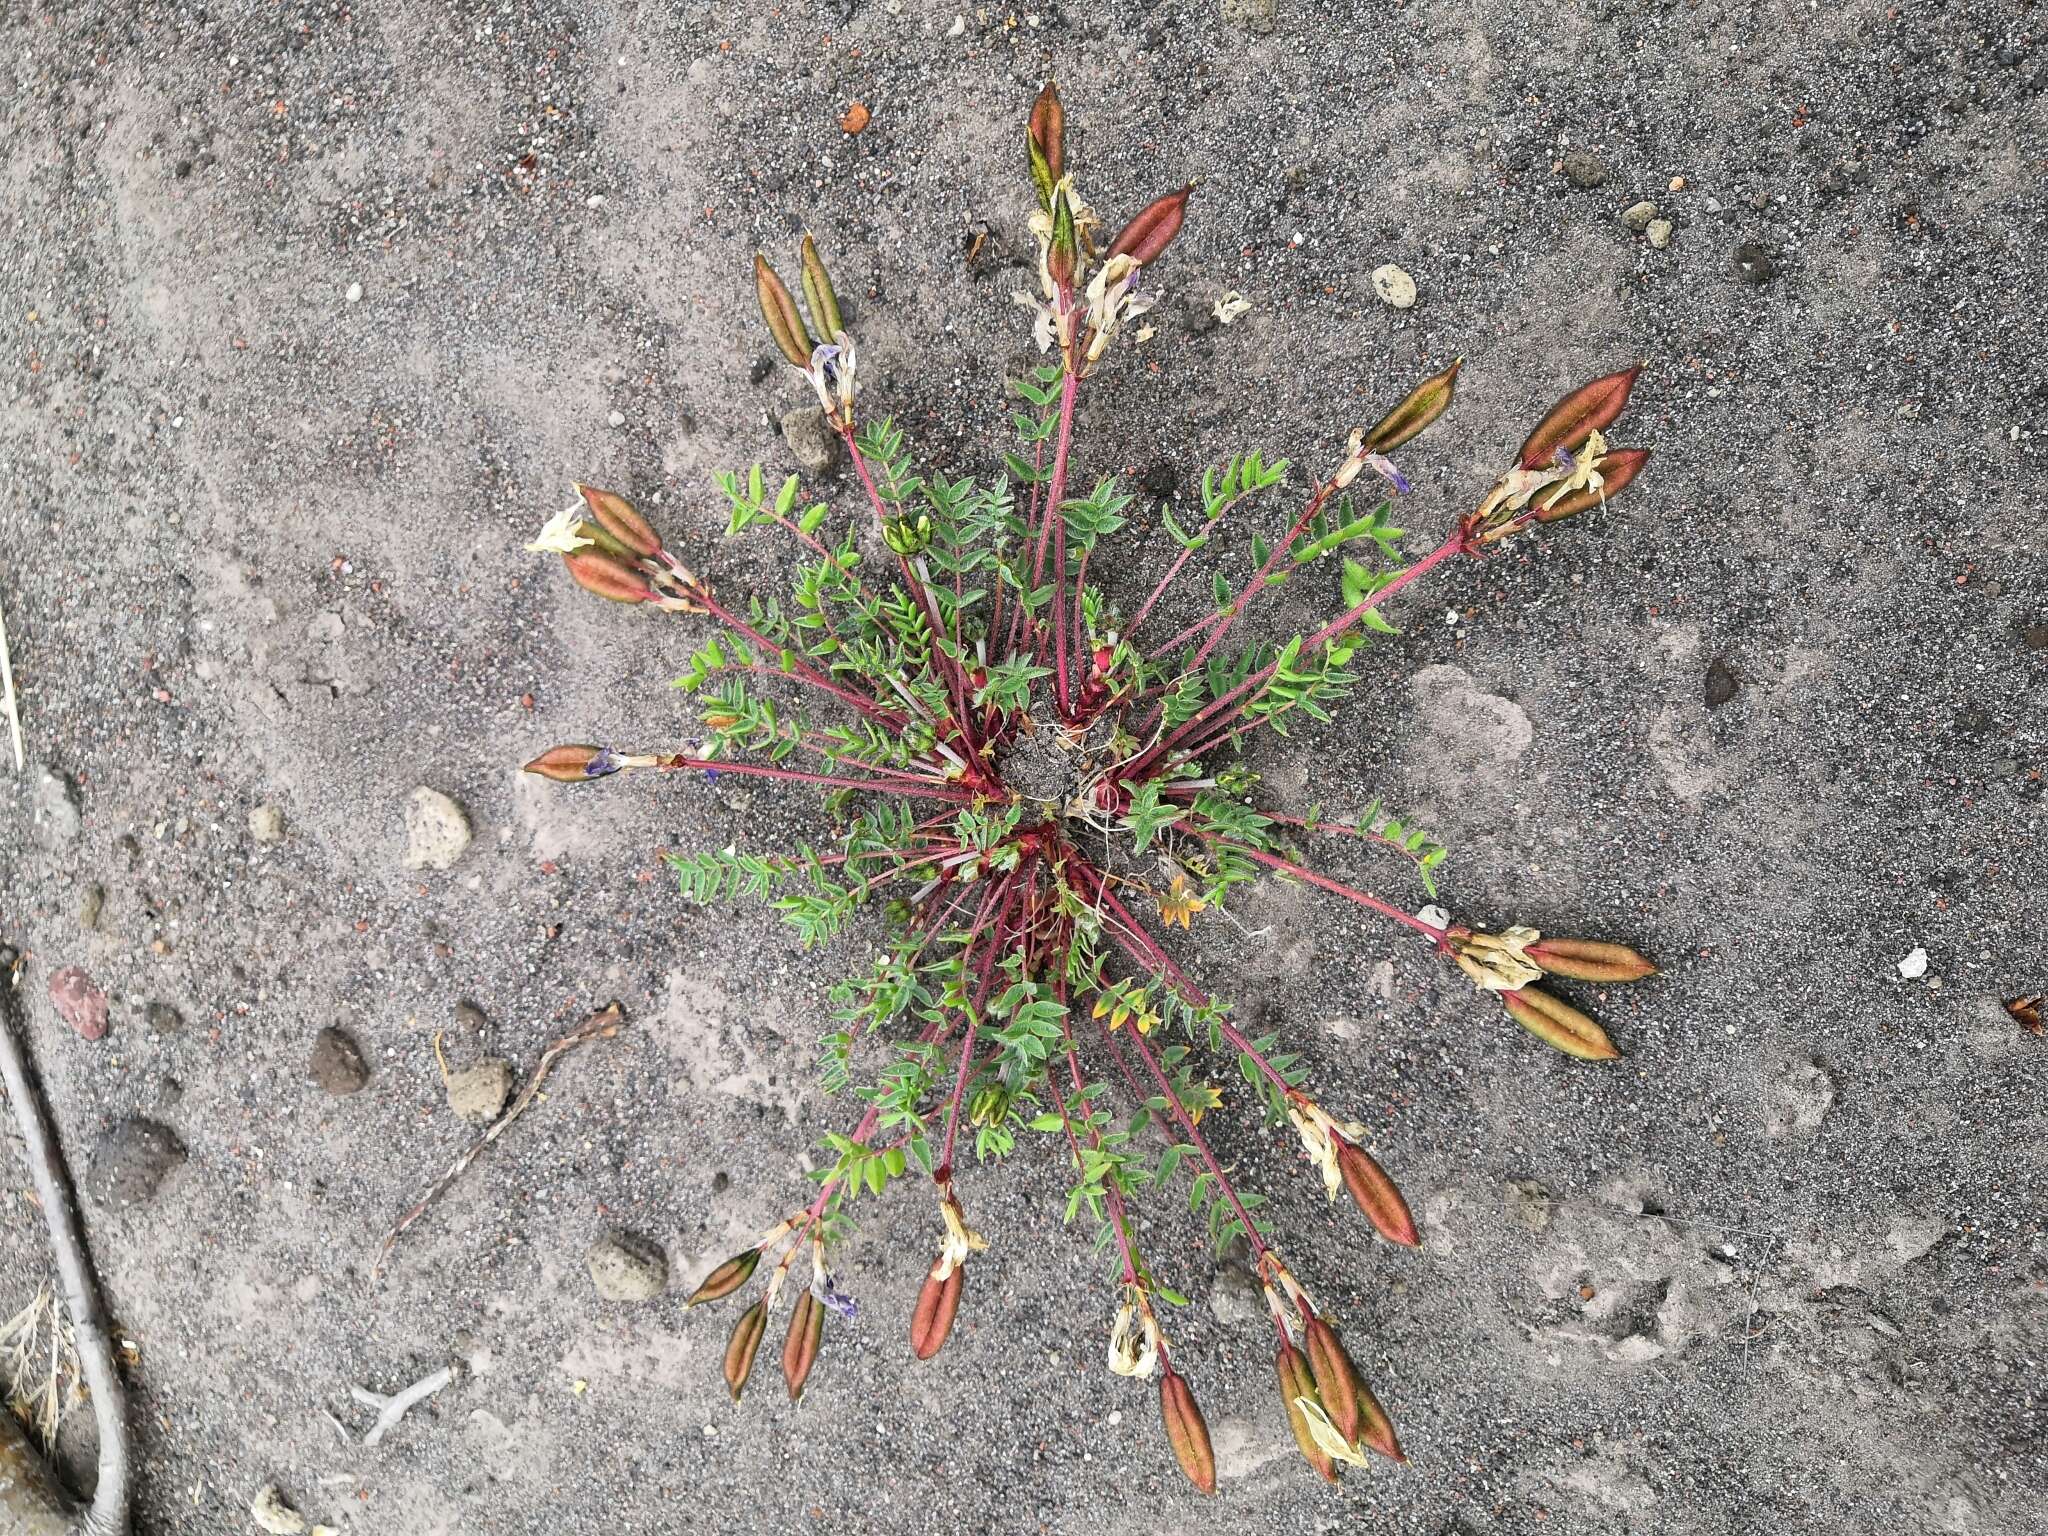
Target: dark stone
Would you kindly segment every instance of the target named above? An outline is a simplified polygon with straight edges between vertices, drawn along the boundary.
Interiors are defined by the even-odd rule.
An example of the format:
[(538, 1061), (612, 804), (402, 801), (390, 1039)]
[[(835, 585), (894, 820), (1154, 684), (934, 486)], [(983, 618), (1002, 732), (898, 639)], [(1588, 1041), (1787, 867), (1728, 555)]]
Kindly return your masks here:
[(1717, 709), (1733, 699), (1738, 690), (1740, 680), (1734, 671), (1719, 657), (1710, 663), (1705, 680), (1705, 702), (1709, 710)]
[(184, 1162), (188, 1153), (180, 1140), (166, 1125), (140, 1116), (130, 1116), (120, 1121), (98, 1141), (91, 1155), (86, 1182), (97, 1199), (108, 1206), (123, 1208), (148, 1202), (156, 1195), (166, 1175)]
[(1778, 269), (1774, 258), (1763, 245), (1753, 242), (1745, 242), (1737, 247), (1734, 253), (1733, 264), (1738, 279), (1749, 286), (1761, 286), (1775, 276)]
[(764, 354), (756, 359), (749, 371), (749, 382), (757, 386), (767, 380), (773, 370), (775, 361), (774, 357)]
[(1609, 179), (1609, 170), (1603, 159), (1595, 152), (1582, 146), (1575, 146), (1567, 151), (1563, 158), (1564, 173), (1574, 186), (1581, 189), (1592, 189), (1602, 185)]
[(351, 1038), (339, 1029), (331, 1026), (321, 1030), (314, 1041), (309, 1064), (309, 1072), (314, 1081), (329, 1094), (343, 1096), (358, 1092), (367, 1082), (368, 1070), (360, 1051)]
[(151, 1031), (160, 1034), (171, 1034), (180, 1031), (184, 1026), (183, 1016), (175, 1006), (161, 1001), (148, 1003), (145, 1013), (146, 1024)]
[(2020, 638), (2027, 648), (2036, 652), (2048, 652), (2048, 615), (2035, 620), (2021, 623), (2019, 627)]

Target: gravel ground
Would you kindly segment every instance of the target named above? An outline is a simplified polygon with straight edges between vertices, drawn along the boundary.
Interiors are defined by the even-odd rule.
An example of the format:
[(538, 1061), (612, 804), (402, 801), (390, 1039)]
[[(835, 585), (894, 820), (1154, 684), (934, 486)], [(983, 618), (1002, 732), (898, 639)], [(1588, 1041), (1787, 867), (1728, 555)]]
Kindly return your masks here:
[[(2032, 3), (1357, 6), (1277, 0), (966, 9), (907, 2), (764, 6), (0, 4), (0, 597), (13, 641), (29, 765), (0, 781), (0, 939), (26, 951), (29, 1016), (114, 1307), (133, 1340), (141, 1531), (238, 1532), (262, 1484), (345, 1532), (984, 1531), (2037, 1532), (2048, 1495), (2048, 1248), (2042, 1228), (2048, 1051), (2000, 1002), (2048, 988), (2043, 858), (2048, 632), (2042, 505), (2048, 50)], [(1600, 1006), (1627, 1059), (1599, 1069), (1547, 1054), (1415, 947), (1295, 889), (1264, 883), (1186, 948), (1311, 1060), (1326, 1099), (1365, 1118), (1427, 1229), (1419, 1255), (1375, 1248), (1239, 1103), (1212, 1120), (1395, 1412), (1413, 1460), (1323, 1488), (1294, 1457), (1271, 1383), (1269, 1334), (1178, 1212), (1154, 1212), (1149, 1242), (1194, 1299), (1171, 1331), (1216, 1435), (1224, 1488), (1205, 1503), (1174, 1472), (1149, 1395), (1101, 1367), (1112, 1294), (1057, 1210), (1065, 1176), (1044, 1150), (963, 1178), (984, 1254), (946, 1355), (920, 1367), (903, 1337), (935, 1223), (922, 1195), (886, 1202), (844, 1253), (861, 1320), (833, 1332), (801, 1408), (762, 1385), (735, 1411), (718, 1381), (727, 1317), (681, 1311), (686, 1287), (797, 1196), (803, 1150), (852, 1117), (808, 1083), (826, 984), (873, 936), (807, 955), (760, 913), (683, 907), (656, 850), (802, 836), (814, 802), (774, 787), (618, 781), (573, 795), (515, 770), (556, 740), (674, 740), (682, 637), (585, 598), (519, 546), (579, 477), (632, 493), (727, 591), (773, 588), (788, 560), (766, 537), (719, 545), (714, 468), (793, 462), (774, 424), (803, 399), (752, 316), (747, 260), (815, 230), (850, 297), (871, 394), (949, 474), (991, 472), (1005, 443), (1000, 381), (1028, 360), (1021, 117), (1047, 74), (1068, 97), (1072, 163), (1111, 218), (1199, 177), (1153, 339), (1109, 369), (1082, 409), (1080, 467), (1163, 492), (1249, 446), (1327, 467), (1349, 429), (1456, 354), (1466, 359), (1459, 410), (1403, 456), (1419, 538), (1469, 507), (1537, 414), (1572, 381), (1643, 361), (1623, 440), (1658, 452), (1629, 497), (1489, 564), (1459, 564), (1401, 608), (1359, 709), (1260, 761), (1275, 803), (1354, 813), (1381, 792), (1446, 840), (1445, 898), (1473, 918), (1630, 940), (1667, 969)], [(538, 1104), (371, 1277), (378, 1236), (468, 1139), (436, 1064), (531, 1067), (549, 1038), (614, 996), (629, 1026), (563, 1061)], [(600, 1300), (583, 1256), (615, 1228), (659, 1244), (672, 1274), (657, 1301)], [(0, 1316), (49, 1280), (36, 1211), (11, 1197), (0, 1220)], [(461, 1377), (374, 1449), (347, 1385), (394, 1389), (456, 1361)], [(112, 1027), (90, 1044), (56, 1017), (49, 978), (72, 965), (106, 992)], [(457, 801), (474, 841), (407, 860), (416, 790)], [(1115, 579), (1135, 585), (1170, 546), (1148, 509)], [(1391, 262), (1414, 276), (1413, 308), (1384, 305), (1370, 275)], [(1226, 330), (1208, 316), (1226, 289), (1252, 306)], [(27, 1186), (10, 1129), (0, 1183)], [(63, 1453), (90, 1479), (83, 1419)], [(1326, 602), (1290, 588), (1284, 623)]]

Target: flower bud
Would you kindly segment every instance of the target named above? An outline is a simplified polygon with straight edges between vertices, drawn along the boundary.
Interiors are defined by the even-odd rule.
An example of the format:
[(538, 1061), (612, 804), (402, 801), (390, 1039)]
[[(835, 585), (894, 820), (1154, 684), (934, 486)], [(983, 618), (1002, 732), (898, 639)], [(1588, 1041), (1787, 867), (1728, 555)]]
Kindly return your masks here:
[(1591, 434), (1610, 425), (1623, 411), (1640, 370), (1639, 366), (1599, 378), (1568, 394), (1554, 406), (1523, 443), (1519, 460), (1521, 467), (1533, 470), (1549, 467), (1559, 449), (1575, 451)]
[(1618, 494), (1638, 473), (1650, 457), (1649, 450), (1622, 449), (1610, 452), (1595, 460), (1594, 468), (1603, 482), (1598, 488), (1588, 487), (1569, 493), (1551, 505), (1545, 505), (1540, 499), (1532, 503), (1538, 522), (1554, 522), (1601, 504)]
[(786, 359), (794, 366), (808, 369), (814, 346), (792, 296), (768, 263), (764, 255), (757, 253), (755, 264), (757, 296), (768, 330)]
[(1321, 1402), (1331, 1421), (1347, 1442), (1357, 1443), (1364, 1416), (1359, 1401), (1359, 1379), (1333, 1328), (1319, 1316), (1309, 1315), (1303, 1329), (1307, 1358)]
[(1160, 1381), (1160, 1409), (1167, 1436), (1182, 1469), (1192, 1484), (1204, 1494), (1214, 1494), (1216, 1487), (1216, 1463), (1205, 1421), (1191, 1391), (1183, 1378), (1167, 1366)]
[(820, 1347), (825, 1309), (807, 1289), (798, 1296), (784, 1344), (782, 1366), (791, 1402), (799, 1401)]
[(1054, 83), (1048, 80), (1034, 102), (1027, 129), (1030, 172), (1042, 206), (1050, 208), (1053, 188), (1064, 174), (1064, 110)]
[(801, 245), (802, 285), (806, 304), (813, 322), (820, 326), (827, 341), (832, 340), (844, 330), (837, 300), (824, 264), (818, 255), (813, 237), (806, 232)]
[(1500, 993), (1511, 1017), (1555, 1048), (1580, 1059), (1601, 1060), (1617, 1058), (1621, 1054), (1597, 1023), (1584, 1013), (1532, 985)]
[(579, 483), (574, 486), (605, 533), (622, 548), (636, 556), (651, 557), (660, 551), (661, 541), (649, 524), (626, 499), (614, 493), (600, 490)]
[(1386, 1240), (1406, 1247), (1419, 1247), (1419, 1241), (1410, 1210), (1395, 1184), (1375, 1160), (1361, 1148), (1340, 1138), (1335, 1143), (1340, 1175), (1355, 1204)]
[(1526, 947), (1525, 955), (1547, 973), (1593, 983), (1627, 983), (1656, 974), (1657, 967), (1630, 947), (1607, 942), (1551, 938), (1545, 938)]
[(686, 1300), (686, 1307), (693, 1307), (699, 1304), (722, 1299), (741, 1287), (753, 1275), (762, 1255), (761, 1249), (754, 1248), (728, 1259), (715, 1268)]
[(1363, 446), (1370, 451), (1385, 454), (1411, 440), (1446, 412), (1454, 401), (1456, 377), (1462, 365), (1462, 357), (1418, 386), (1365, 435)]
[(1046, 254), (1046, 273), (1061, 289), (1070, 289), (1076, 280), (1078, 269), (1078, 244), (1070, 192), (1066, 184), (1062, 183), (1055, 187), (1052, 196), (1052, 231)]
[(1279, 1387), (1297, 1445), (1305, 1460), (1327, 1482), (1337, 1481), (1335, 1460), (1317, 1444), (1301, 1401), (1321, 1404), (1308, 1362), (1291, 1341), (1283, 1340), (1275, 1363)]
[(921, 1360), (931, 1359), (947, 1341), (960, 1301), (964, 1268), (956, 1265), (942, 1280), (935, 1271), (927, 1276), (919, 1295), (913, 1315), (911, 1337), (914, 1354)]
[(1192, 183), (1179, 191), (1158, 198), (1135, 217), (1116, 238), (1106, 256), (1128, 255), (1142, 265), (1150, 265), (1162, 254), (1181, 229), (1184, 219), (1186, 203), (1194, 188)]
[(740, 1318), (730, 1338), (724, 1361), (723, 1372), (732, 1399), (737, 1402), (750, 1375), (765, 1328), (767, 1313), (765, 1301), (757, 1301)]
[(624, 560), (596, 550), (586, 549), (561, 557), (573, 579), (585, 589), (608, 600), (629, 603), (640, 603), (652, 599), (655, 594), (643, 576)]

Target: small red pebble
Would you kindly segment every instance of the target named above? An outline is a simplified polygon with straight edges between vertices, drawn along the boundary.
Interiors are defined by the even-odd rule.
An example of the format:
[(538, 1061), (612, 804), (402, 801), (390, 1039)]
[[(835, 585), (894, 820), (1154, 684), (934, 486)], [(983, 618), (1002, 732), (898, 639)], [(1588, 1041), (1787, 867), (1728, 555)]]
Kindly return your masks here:
[(90, 1042), (102, 1039), (108, 1028), (108, 1006), (106, 997), (82, 968), (73, 966), (61, 969), (51, 975), (48, 986), (51, 999), (61, 1017), (81, 1038)]

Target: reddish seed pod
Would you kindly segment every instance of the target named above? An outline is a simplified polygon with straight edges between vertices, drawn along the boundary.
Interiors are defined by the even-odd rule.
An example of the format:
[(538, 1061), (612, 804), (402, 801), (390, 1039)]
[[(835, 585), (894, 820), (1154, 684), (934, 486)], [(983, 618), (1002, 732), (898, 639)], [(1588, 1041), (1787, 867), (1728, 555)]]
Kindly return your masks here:
[(552, 748), (524, 765), (523, 771), (546, 777), (559, 782), (572, 783), (586, 782), (588, 764), (596, 759), (601, 749), (595, 746), (580, 744), (566, 744)]
[(1597, 983), (1627, 983), (1656, 974), (1657, 967), (1628, 946), (1600, 941), (1545, 938), (1527, 946), (1524, 952), (1530, 960), (1546, 972), (1571, 979)]
[(628, 501), (615, 493), (580, 484), (574, 486), (603, 530), (633, 555), (647, 557), (655, 555), (661, 549), (661, 541), (652, 528)]
[(1276, 1371), (1279, 1387), (1297, 1445), (1304, 1459), (1327, 1482), (1335, 1482), (1337, 1477), (1335, 1460), (1317, 1444), (1310, 1429), (1308, 1416), (1299, 1405), (1300, 1398), (1321, 1404), (1307, 1359), (1291, 1342), (1282, 1340), (1276, 1362)]
[(808, 368), (814, 344), (808, 334), (794, 299), (767, 261), (764, 255), (757, 253), (755, 264), (757, 298), (768, 330), (785, 357), (794, 366)]
[(1214, 1494), (1216, 1487), (1216, 1463), (1205, 1421), (1190, 1389), (1184, 1379), (1167, 1366), (1163, 1372), (1160, 1385), (1160, 1409), (1167, 1436), (1183, 1472), (1197, 1489), (1206, 1494)]
[(1363, 1423), (1363, 1415), (1359, 1399), (1360, 1381), (1333, 1328), (1320, 1317), (1310, 1316), (1303, 1328), (1308, 1363), (1323, 1405), (1332, 1424), (1347, 1441), (1357, 1443)]
[(791, 1402), (798, 1401), (815, 1362), (821, 1342), (825, 1309), (807, 1289), (798, 1298), (786, 1336), (782, 1359), (782, 1366)]
[(1387, 1241), (1408, 1247), (1419, 1247), (1419, 1240), (1408, 1205), (1391, 1179), (1372, 1157), (1361, 1148), (1339, 1138), (1336, 1143), (1339, 1169), (1347, 1189), (1359, 1210)]
[(1027, 134), (1031, 172), (1042, 202), (1050, 202), (1052, 187), (1062, 178), (1064, 163), (1064, 110), (1055, 83), (1048, 81), (1035, 100), (1028, 123)]
[(693, 1307), (699, 1304), (722, 1299), (741, 1287), (753, 1274), (761, 1258), (761, 1249), (750, 1249), (723, 1262), (711, 1272), (687, 1300), (686, 1306)]
[(1584, 488), (1560, 498), (1554, 505), (1544, 506), (1541, 493), (1531, 504), (1539, 522), (1554, 522), (1584, 511), (1614, 497), (1635, 478), (1650, 456), (1649, 450), (1622, 449), (1602, 455), (1595, 465), (1604, 480), (1601, 489)]
[(1186, 202), (1194, 189), (1191, 185), (1157, 199), (1138, 214), (1115, 239), (1107, 254), (1111, 257), (1125, 253), (1142, 265), (1150, 265), (1162, 254), (1181, 229), (1184, 221)]
[(640, 603), (650, 600), (655, 594), (647, 581), (624, 560), (595, 550), (583, 549), (561, 557), (574, 580), (585, 589), (608, 600), (629, 603)]
[(1407, 1459), (1400, 1445), (1391, 1420), (1368, 1385), (1361, 1380), (1358, 1384), (1358, 1398), (1361, 1417), (1361, 1428), (1358, 1443), (1396, 1463), (1403, 1463)]
[(730, 1338), (724, 1361), (723, 1374), (733, 1401), (738, 1402), (749, 1377), (764, 1333), (767, 1316), (765, 1302), (757, 1301), (741, 1317)]
[(911, 1337), (914, 1354), (921, 1360), (931, 1359), (947, 1341), (960, 1302), (964, 1267), (955, 1267), (943, 1281), (934, 1273), (927, 1276), (919, 1295), (913, 1315)]
[(1599, 378), (1568, 394), (1553, 407), (1524, 442), (1519, 461), (1523, 468), (1542, 468), (1551, 464), (1559, 448), (1575, 452), (1592, 432), (1604, 429), (1621, 415), (1640, 370), (1638, 366)]

